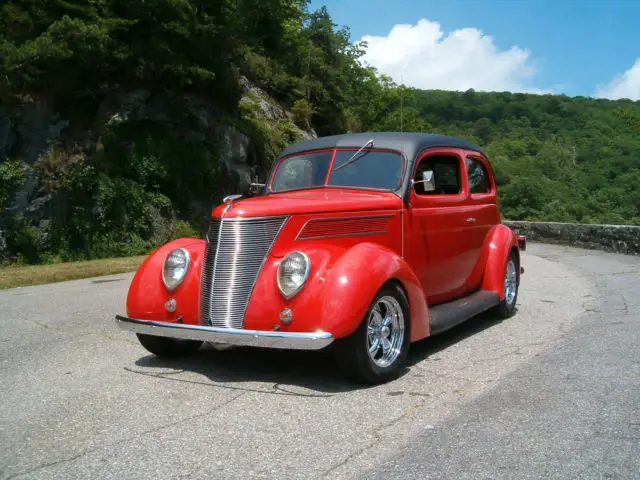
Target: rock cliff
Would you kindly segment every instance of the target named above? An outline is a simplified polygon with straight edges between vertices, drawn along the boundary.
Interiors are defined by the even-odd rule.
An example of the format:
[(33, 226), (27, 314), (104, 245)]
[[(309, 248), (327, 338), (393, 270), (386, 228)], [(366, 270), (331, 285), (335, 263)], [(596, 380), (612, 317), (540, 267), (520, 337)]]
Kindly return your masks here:
[[(75, 209), (83, 208), (95, 219), (104, 217), (113, 204), (106, 205), (100, 189), (113, 177), (139, 182), (148, 194), (162, 199), (162, 207), (147, 201), (151, 226), (144, 235), (151, 243), (166, 240), (180, 217), (191, 220), (201, 217), (226, 194), (237, 192), (256, 178), (263, 179), (276, 153), (290, 142), (316, 136), (315, 132), (296, 125), (293, 116), (264, 91), (242, 77), (243, 95), (237, 112), (223, 111), (205, 98), (187, 95), (177, 98), (169, 98), (147, 91), (113, 91), (104, 96), (93, 113), (64, 116), (57, 112), (50, 99), (39, 98), (19, 106), (0, 106), (0, 259), (10, 259), (15, 255), (17, 230), (21, 229), (35, 237), (35, 249), (46, 251), (52, 218), (61, 229), (72, 219)], [(117, 166), (112, 157), (139, 150), (140, 139), (124, 134), (130, 124), (137, 129), (161, 126), (167, 141), (180, 146), (183, 167), (190, 170), (182, 176), (174, 170), (160, 182), (145, 170), (168, 168), (160, 157), (165, 150), (149, 147), (134, 170), (130, 169), (133, 161), (123, 159)], [(179, 207), (181, 192), (170, 194), (173, 174), (177, 187), (201, 176), (201, 167), (215, 172), (219, 181), (196, 191)], [(202, 161), (211, 165), (190, 161), (195, 151), (204, 147), (207, 152)], [(119, 215), (125, 223), (132, 214), (127, 204)], [(150, 142), (160, 143), (159, 134), (153, 138), (144, 130)], [(81, 186), (88, 172), (92, 172), (92, 181)]]

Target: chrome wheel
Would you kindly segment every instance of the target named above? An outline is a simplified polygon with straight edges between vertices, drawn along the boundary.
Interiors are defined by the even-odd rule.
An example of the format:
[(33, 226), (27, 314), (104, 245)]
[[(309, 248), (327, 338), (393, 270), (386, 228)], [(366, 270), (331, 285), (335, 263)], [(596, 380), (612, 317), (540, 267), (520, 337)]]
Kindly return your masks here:
[(505, 300), (507, 305), (511, 305), (514, 301), (516, 296), (517, 290), (517, 275), (516, 266), (514, 261), (511, 257), (508, 262), (506, 271), (504, 284), (505, 292)]
[(390, 296), (384, 296), (379, 299), (371, 311), (367, 323), (367, 334), (368, 352), (371, 359), (378, 367), (387, 367), (395, 362), (402, 350), (404, 339), (405, 321), (403, 311), (398, 301), (394, 298)]

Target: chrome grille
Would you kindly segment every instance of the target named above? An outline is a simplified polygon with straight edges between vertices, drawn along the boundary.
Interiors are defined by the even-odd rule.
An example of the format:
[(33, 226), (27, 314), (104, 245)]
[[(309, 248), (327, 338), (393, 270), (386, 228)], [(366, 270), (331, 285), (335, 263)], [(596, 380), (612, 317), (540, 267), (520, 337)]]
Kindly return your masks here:
[(265, 217), (257, 218), (212, 220), (209, 230), (202, 275), (201, 306), (201, 323), (221, 328), (242, 328), (245, 311), (256, 280), (267, 255), (285, 222), (288, 217)]
[(220, 219), (216, 218), (212, 218), (206, 237), (206, 242), (204, 259), (201, 276), (200, 307), (200, 323), (206, 325), (210, 325), (209, 316), (211, 293), (213, 282), (213, 268), (215, 261), (220, 223)]

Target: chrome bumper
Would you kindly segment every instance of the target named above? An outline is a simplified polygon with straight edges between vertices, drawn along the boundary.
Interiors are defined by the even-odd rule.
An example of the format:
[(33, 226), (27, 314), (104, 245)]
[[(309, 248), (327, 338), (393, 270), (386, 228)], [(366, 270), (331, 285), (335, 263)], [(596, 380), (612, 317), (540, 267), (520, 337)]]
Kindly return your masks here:
[(185, 324), (170, 323), (147, 320), (134, 319), (117, 315), (116, 320), (117, 324), (121, 329), (143, 334), (182, 339), (197, 340), (222, 344), (270, 348), (304, 350), (320, 350), (333, 342), (334, 338), (332, 334), (321, 331), (311, 333), (251, 330), (224, 328)]

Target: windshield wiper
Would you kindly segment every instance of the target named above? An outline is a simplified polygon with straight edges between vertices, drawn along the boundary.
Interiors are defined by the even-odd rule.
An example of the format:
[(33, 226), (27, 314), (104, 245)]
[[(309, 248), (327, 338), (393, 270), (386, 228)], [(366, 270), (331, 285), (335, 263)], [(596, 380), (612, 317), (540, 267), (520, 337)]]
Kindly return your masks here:
[(332, 169), (333, 172), (337, 171), (347, 166), (352, 163), (356, 160), (356, 158), (360, 152), (369, 146), (373, 147), (374, 143), (374, 139), (371, 139), (368, 141), (344, 163), (341, 165)]

